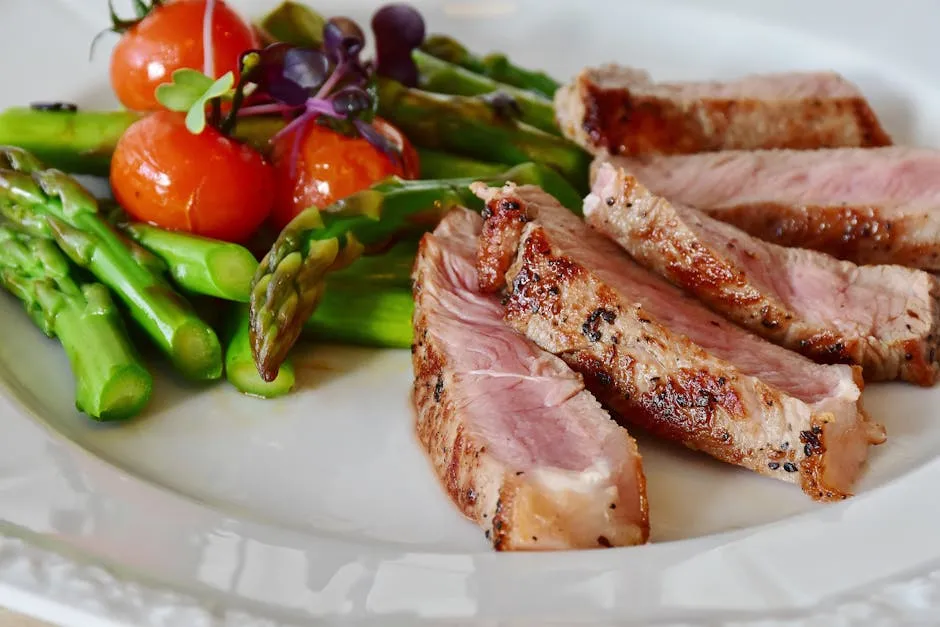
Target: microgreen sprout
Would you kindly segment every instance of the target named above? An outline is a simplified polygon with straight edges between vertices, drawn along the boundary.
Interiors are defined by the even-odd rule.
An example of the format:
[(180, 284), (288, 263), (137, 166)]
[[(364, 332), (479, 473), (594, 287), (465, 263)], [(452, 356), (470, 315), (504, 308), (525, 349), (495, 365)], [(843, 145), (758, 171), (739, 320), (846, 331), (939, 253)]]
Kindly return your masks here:
[[(292, 162), (296, 161), (300, 138), (308, 124), (319, 123), (345, 134), (362, 137), (397, 163), (401, 159), (400, 148), (372, 125), (377, 109), (376, 78), (380, 75), (414, 85), (418, 74), (410, 53), (425, 40), (424, 18), (414, 8), (403, 4), (392, 4), (377, 10), (371, 22), (377, 53), (375, 61), (360, 58), (367, 42), (360, 25), (346, 17), (335, 17), (324, 22), (321, 46), (317, 48), (278, 43), (245, 52), (240, 59), (240, 73), (237, 83), (231, 72), (215, 80), (208, 71), (180, 70), (173, 73), (172, 82), (159, 86), (155, 97), (169, 109), (186, 113), (187, 128), (193, 133), (201, 133), (208, 123), (227, 135), (231, 133), (239, 118), (258, 115), (282, 115), (287, 123), (275, 138), (296, 134)], [(221, 101), (230, 101), (227, 117), (221, 119)], [(205, 69), (210, 70), (208, 51)], [(208, 27), (204, 36), (211, 37)], [(212, 50), (207, 41), (206, 51)]]

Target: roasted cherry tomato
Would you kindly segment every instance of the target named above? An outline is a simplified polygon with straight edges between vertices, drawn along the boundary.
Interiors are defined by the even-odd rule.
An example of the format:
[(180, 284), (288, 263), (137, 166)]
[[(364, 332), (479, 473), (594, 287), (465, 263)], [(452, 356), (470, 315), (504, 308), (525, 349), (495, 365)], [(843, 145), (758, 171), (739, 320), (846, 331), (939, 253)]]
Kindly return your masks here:
[(115, 199), (133, 218), (166, 228), (239, 243), (246, 241), (268, 217), (274, 198), (274, 171), (258, 152), (223, 135), (211, 126), (196, 136), (185, 127), (183, 114), (161, 111), (149, 115), (131, 125), (118, 141), (111, 163), (110, 182)]
[(312, 206), (323, 208), (384, 178), (395, 175), (405, 178), (416, 178), (419, 174), (418, 156), (414, 147), (398, 129), (377, 117), (373, 122), (374, 127), (393, 142), (401, 151), (402, 158), (398, 165), (363, 138), (346, 136), (317, 123), (308, 124), (300, 140), (296, 164), (292, 167), (291, 162), (296, 136), (290, 133), (278, 139), (273, 148), (273, 157), (276, 173), (277, 189), (272, 221), (277, 228), (282, 228), (301, 211)]
[[(110, 70), (112, 88), (123, 105), (132, 110), (154, 110), (160, 107), (154, 96), (155, 88), (162, 83), (169, 82), (174, 71), (181, 68), (191, 68), (202, 71), (204, 64), (203, 24), (207, 0), (178, 0), (155, 6), (148, 15), (124, 33), (112, 52)], [(212, 22), (212, 41), (215, 77), (230, 71), (238, 73), (240, 56), (244, 51), (260, 47), (254, 30), (221, 0), (217, 0), (213, 9)]]

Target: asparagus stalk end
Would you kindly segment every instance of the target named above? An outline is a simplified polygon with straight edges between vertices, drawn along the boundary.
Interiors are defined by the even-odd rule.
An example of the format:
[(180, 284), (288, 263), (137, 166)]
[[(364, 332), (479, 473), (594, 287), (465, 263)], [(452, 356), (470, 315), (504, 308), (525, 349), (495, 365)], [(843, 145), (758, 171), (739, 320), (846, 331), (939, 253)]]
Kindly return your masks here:
[(267, 399), (280, 397), (289, 393), (295, 387), (295, 373), (293, 365), (289, 360), (282, 363), (275, 379), (268, 381), (262, 379), (254, 362), (250, 341), (248, 307), (238, 306), (232, 311), (229, 323), (229, 335), (225, 358), (226, 378), (234, 387), (244, 394)]

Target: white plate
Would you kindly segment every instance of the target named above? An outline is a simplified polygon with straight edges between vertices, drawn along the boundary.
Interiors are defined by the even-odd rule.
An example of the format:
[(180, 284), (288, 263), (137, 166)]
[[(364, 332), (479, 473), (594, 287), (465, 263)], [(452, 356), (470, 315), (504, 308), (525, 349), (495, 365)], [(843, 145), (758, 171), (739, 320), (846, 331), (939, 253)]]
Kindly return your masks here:
[[(874, 450), (858, 495), (847, 502), (823, 506), (812, 503), (797, 489), (643, 438), (654, 543), (640, 548), (548, 554), (493, 554), (476, 527), (461, 518), (443, 495), (413, 437), (409, 397), (411, 369), (408, 352), (311, 347), (300, 358), (300, 391), (285, 400), (265, 402), (242, 398), (224, 384), (196, 390), (164, 374), (158, 380), (153, 407), (144, 418), (119, 428), (91, 425), (72, 409), (72, 379), (60, 347), (40, 336), (10, 297), (0, 298), (0, 382), (0, 604), (66, 623), (89, 625), (270, 625), (320, 619), (382, 625), (453, 624), (664, 623), (700, 624), (771, 617), (800, 624), (838, 625), (855, 617), (890, 625), (925, 618), (940, 608), (939, 498), (940, 464), (933, 458), (940, 445), (939, 392), (898, 385), (871, 386), (864, 395), (868, 410), (888, 427), (889, 443)], [(564, 79), (583, 65), (615, 60), (644, 66), (661, 78), (729, 77), (752, 71), (834, 68), (859, 83), (898, 141), (940, 146), (940, 102), (936, 74), (940, 7), (929, 1), (897, 3), (895, 12), (886, 12), (882, 3), (720, 0), (706, 10), (690, 2), (569, 2), (538, 0), (420, 2), (432, 30), (449, 32), (480, 51), (505, 50), (523, 65), (545, 68)], [(87, 43), (105, 21), (105, 0), (5, 0), (0, 6), (1, 106), (65, 98), (90, 107), (113, 107), (106, 80), (107, 46), (88, 64)], [(319, 0), (321, 10), (348, 13), (366, 23), (374, 3)], [(232, 2), (250, 13), (274, 3)]]

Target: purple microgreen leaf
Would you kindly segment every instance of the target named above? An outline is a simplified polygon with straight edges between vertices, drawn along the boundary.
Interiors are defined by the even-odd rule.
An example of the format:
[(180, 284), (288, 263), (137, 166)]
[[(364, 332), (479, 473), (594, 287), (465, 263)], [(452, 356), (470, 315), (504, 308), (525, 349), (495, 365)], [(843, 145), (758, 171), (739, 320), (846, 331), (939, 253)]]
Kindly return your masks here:
[(418, 81), (418, 70), (411, 53), (423, 43), (426, 33), (425, 24), (422, 16), (415, 8), (407, 4), (395, 3), (380, 8), (373, 16), (371, 24), (375, 39), (376, 53), (376, 72), (380, 75), (396, 80), (408, 86), (415, 86)]
[(365, 37), (363, 32), (356, 22), (346, 17), (334, 17), (327, 21), (323, 31), (324, 49), (334, 62), (338, 63), (353, 58), (357, 58), (364, 46)]
[(379, 57), (379, 61), (376, 72), (380, 75), (398, 82), (409, 87), (414, 87), (418, 85), (419, 72), (415, 63), (410, 54), (403, 56), (385, 54)]
[(402, 155), (398, 146), (391, 140), (373, 126), (361, 120), (354, 120), (353, 123), (360, 136), (385, 155), (397, 167), (401, 166)]
[(346, 87), (339, 91), (330, 98), (332, 102), (333, 109), (337, 114), (347, 118), (356, 116), (365, 111), (371, 110), (372, 106), (372, 100), (369, 94), (365, 90), (360, 87), (354, 86)]
[(510, 95), (502, 91), (496, 91), (484, 95), (481, 97), (490, 107), (498, 117), (504, 120), (518, 120), (522, 115), (522, 111), (518, 102)]
[(283, 79), (270, 81), (265, 92), (275, 100), (291, 107), (298, 107), (302, 105), (308, 97), (308, 93), (292, 81)]
[(306, 114), (313, 117), (319, 114), (334, 118), (338, 118), (343, 117), (337, 113), (331, 100), (327, 99), (310, 98), (306, 104)]
[(404, 3), (394, 3), (383, 6), (374, 13), (371, 22), (373, 33), (377, 41), (385, 42), (413, 50), (424, 42), (426, 34), (425, 22), (420, 12), (412, 6)]
[(310, 48), (292, 48), (285, 53), (283, 63), (283, 78), (292, 82), (310, 94), (314, 93), (325, 81), (329, 73), (330, 67), (329, 61), (323, 53)]
[(253, 50), (242, 55), (243, 69), (247, 61), (252, 63), (247, 78), (257, 85), (259, 93), (288, 106), (299, 107), (322, 85), (329, 75), (329, 61), (322, 52), (309, 48), (302, 48), (282, 43), (275, 43), (261, 50)]

